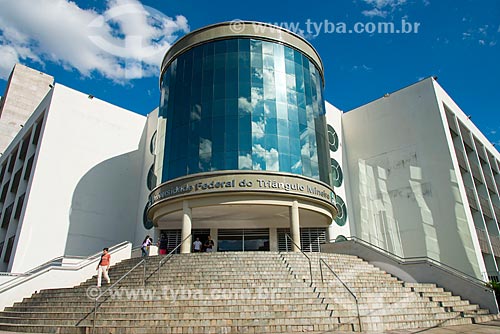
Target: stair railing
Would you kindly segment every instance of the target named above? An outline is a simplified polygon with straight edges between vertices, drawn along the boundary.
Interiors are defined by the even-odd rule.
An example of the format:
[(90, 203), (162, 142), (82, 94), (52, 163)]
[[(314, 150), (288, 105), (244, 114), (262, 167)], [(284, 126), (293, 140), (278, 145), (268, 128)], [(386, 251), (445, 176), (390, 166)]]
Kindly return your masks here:
[(191, 238), (192, 235), (190, 234), (185, 238), (171, 251), (162, 259), (161, 259), (158, 264), (157, 275), (158, 273), (157, 278), (158, 285), (160, 285), (160, 273), (161, 267), (171, 259), (179, 247), (187, 240)]
[[(312, 265), (311, 258), (304, 253), (299, 245), (296, 244), (289, 234), (285, 233), (285, 240), (289, 239), (306, 258), (308, 260), (310, 277), (310, 286), (314, 285), (313, 284)], [(288, 246), (287, 249), (288, 251)]]
[[(145, 285), (146, 281), (146, 276), (145, 278), (146, 270), (146, 258), (145, 258), (140, 261), (126, 273), (123, 275), (114, 283), (104, 291), (99, 294), (95, 299), (95, 303), (93, 312), (92, 331), (91, 333), (94, 334), (97, 316), (98, 308), (106, 301), (104, 301), (99, 304), (99, 299), (112, 289), (119, 283), (124, 279), (137, 268), (142, 265), (143, 267), (143, 285)], [(77, 323), (77, 327), (78, 325), (80, 323)], [(86, 318), (82, 319), (83, 320)]]
[[(446, 264), (432, 258), (424, 256), (412, 257), (402, 257), (367, 241), (357, 237), (352, 236), (347, 238), (346, 237), (347, 241), (353, 241), (354, 243), (358, 243), (366, 247), (368, 247), (381, 254), (389, 258), (391, 258), (399, 264), (405, 265), (409, 264), (422, 263), (427, 262), (432, 265), (450, 273), (462, 279), (470, 282), (481, 287), (485, 287), (486, 282), (461, 271)], [(338, 241), (339, 243), (345, 241)]]
[(343, 281), (328, 264), (324, 259), (320, 258), (319, 263), (321, 278), (322, 283), (324, 282), (324, 278), (323, 273), (322, 264), (324, 264), (336, 278), (343, 286), (349, 293), (354, 299), (356, 304), (357, 314), (359, 329), (360, 333), (362, 330), (360, 316), (358, 299), (354, 293), (352, 291)]

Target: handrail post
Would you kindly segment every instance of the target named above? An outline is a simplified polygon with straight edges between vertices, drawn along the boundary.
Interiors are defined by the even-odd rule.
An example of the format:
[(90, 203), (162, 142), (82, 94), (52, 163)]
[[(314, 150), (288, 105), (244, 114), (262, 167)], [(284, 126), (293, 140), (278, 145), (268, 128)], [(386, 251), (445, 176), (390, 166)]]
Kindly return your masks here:
[(302, 250), (300, 246), (296, 244), (294, 240), (291, 238), (289, 234), (285, 234), (286, 238), (285, 237), (285, 241), (288, 237), (294, 246), (295, 245), (304, 256), (305, 256), (309, 263), (310, 279), (310, 284), (311, 288), (313, 286), (313, 282), (312, 267), (311, 260)]
[(146, 286), (146, 262), (147, 262), (145, 257), (143, 265), (143, 285)]
[(324, 283), (324, 280), (322, 268), (322, 260), (320, 257), (319, 263), (321, 278), (322, 283)]
[(96, 297), (95, 300), (95, 304), (93, 317), (92, 328), (92, 334), (94, 334), (96, 321), (97, 314), (98, 300), (99, 297)]
[(158, 262), (157, 279), (157, 284), (159, 287), (160, 283), (160, 274), (161, 260)]
[(325, 265), (335, 277), (344, 287), (350, 294), (354, 299), (355, 301), (357, 311), (358, 323), (360, 329), (360, 333), (362, 330), (360, 316), (359, 308), (358, 299), (356, 296), (349, 288), (340, 278), (330, 266), (326, 263), (324, 259), (320, 258), (320, 269), (322, 261)]
[(358, 318), (359, 332), (362, 332), (362, 329), (360, 317), (359, 306), (358, 300), (359, 299), (355, 298), (356, 305)]
[(313, 285), (313, 281), (312, 268), (312, 264), (309, 258), (309, 263), (310, 279), (310, 284), (312, 288)]

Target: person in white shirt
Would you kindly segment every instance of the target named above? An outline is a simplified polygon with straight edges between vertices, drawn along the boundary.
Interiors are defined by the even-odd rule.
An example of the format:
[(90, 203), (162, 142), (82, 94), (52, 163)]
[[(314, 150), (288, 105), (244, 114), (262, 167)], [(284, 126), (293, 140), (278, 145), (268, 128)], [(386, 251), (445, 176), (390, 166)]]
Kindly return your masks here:
[(200, 252), (201, 252), (202, 248), (202, 243), (199, 239), (199, 237), (197, 237), (193, 244), (193, 248), (195, 253)]

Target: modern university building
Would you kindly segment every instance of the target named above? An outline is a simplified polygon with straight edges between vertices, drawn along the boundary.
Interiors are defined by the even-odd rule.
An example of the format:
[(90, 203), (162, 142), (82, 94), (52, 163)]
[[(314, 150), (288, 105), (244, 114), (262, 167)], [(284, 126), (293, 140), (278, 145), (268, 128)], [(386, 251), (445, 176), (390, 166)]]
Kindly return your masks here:
[(433, 78), (428, 78), (346, 113), (325, 102), (323, 64), (315, 49), (304, 39), (279, 27), (269, 26), (257, 32), (251, 22), (243, 22), (236, 31), (226, 22), (193, 31), (176, 42), (168, 51), (161, 66), (159, 107), (144, 117), (56, 83), (50, 76), (16, 64), (1, 104), (2, 152), (0, 159), (0, 253), (1, 270), (19, 274), (55, 258), (65, 256), (85, 256), (127, 240), (138, 246), (146, 234), (167, 236), (171, 249), (187, 238), (180, 251), (190, 253), (192, 239), (213, 237), (217, 251), (294, 250), (320, 251), (321, 244), (354, 236), (402, 257), (428, 257), (480, 279), (497, 279), (500, 262), (500, 154)]

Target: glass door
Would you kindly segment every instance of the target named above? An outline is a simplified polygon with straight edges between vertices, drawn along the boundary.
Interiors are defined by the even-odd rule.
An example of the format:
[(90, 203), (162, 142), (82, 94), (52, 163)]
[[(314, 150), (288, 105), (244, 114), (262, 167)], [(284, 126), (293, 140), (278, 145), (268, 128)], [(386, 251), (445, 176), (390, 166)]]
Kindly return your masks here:
[(218, 232), (217, 250), (221, 252), (228, 251), (269, 251), (269, 229), (220, 229)]

